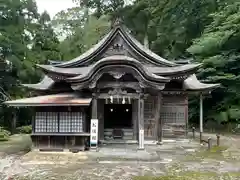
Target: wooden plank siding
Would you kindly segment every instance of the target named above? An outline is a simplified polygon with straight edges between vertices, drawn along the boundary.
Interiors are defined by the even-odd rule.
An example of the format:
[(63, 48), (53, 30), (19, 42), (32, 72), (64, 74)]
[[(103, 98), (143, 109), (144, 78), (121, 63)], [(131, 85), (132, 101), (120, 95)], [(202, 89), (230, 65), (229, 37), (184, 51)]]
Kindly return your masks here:
[(156, 130), (156, 111), (157, 106), (156, 105), (157, 100), (157, 96), (149, 96), (145, 99), (144, 100), (144, 135), (146, 140), (156, 140), (157, 135)]
[(184, 135), (186, 135), (187, 126), (188, 118), (188, 102), (187, 95), (163, 95), (161, 113), (160, 117), (163, 124), (163, 137), (180, 137)]

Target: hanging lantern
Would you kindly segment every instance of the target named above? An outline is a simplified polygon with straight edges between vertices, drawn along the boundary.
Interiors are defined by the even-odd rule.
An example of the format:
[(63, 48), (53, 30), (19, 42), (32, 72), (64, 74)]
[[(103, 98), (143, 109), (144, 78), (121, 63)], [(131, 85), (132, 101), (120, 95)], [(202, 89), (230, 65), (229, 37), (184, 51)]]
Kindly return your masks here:
[(105, 102), (105, 104), (108, 104), (108, 99), (106, 97)]

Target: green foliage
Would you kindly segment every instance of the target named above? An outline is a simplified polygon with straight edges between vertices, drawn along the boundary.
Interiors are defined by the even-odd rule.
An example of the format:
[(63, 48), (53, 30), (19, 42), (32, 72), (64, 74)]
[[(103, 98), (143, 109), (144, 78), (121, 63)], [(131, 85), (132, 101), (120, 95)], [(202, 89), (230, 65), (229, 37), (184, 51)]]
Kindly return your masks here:
[(30, 125), (28, 126), (22, 126), (17, 128), (17, 131), (22, 134), (31, 134), (32, 132), (32, 126)]
[[(52, 27), (49, 15), (45, 11), (42, 15), (37, 12), (37, 6), (35, 0), (19, 0), (5, 1), (1, 0), (0, 3), (1, 4), (0, 9), (1, 13), (0, 20), (1, 27), (0, 28), (0, 60), (8, 60), (11, 64), (11, 70), (7, 69), (6, 71), (1, 72), (0, 85), (1, 83), (1, 91), (6, 92), (8, 100), (28, 96), (28, 92), (19, 85), (23, 83), (38, 83), (42, 75), (40, 71), (35, 68), (35, 64), (46, 64), (48, 59), (52, 59), (61, 60), (61, 54), (59, 50), (59, 41)], [(7, 122), (12, 122), (12, 113), (18, 111), (19, 123), (24, 125), (28, 122), (22, 122), (21, 118), (28, 121), (29, 113), (21, 113), (22, 110), (16, 110), (2, 106), (0, 110), (0, 116), (4, 118), (0, 120), (0, 125), (11, 125)], [(6, 100), (6, 98), (2, 98), (0, 99)]]
[(6, 130), (2, 127), (0, 127), (0, 141), (8, 141), (10, 134), (10, 132)]
[(108, 31), (110, 27), (109, 19), (107, 16), (103, 16), (98, 19), (94, 16), (90, 16), (87, 22), (81, 27), (75, 27), (75, 29), (71, 36), (69, 36), (61, 43), (60, 48), (63, 54), (63, 59), (65, 60), (69, 60), (78, 57), (78, 56), (86, 51), (99, 41), (102, 37)]
[[(211, 16), (214, 20), (207, 26), (206, 26), (202, 36), (193, 41), (193, 45), (188, 48), (188, 52), (196, 56), (197, 60), (203, 63), (203, 70), (198, 74), (200, 78), (208, 82), (215, 83), (221, 83), (223, 87), (214, 93), (211, 99), (208, 99), (205, 107), (207, 112), (206, 114), (207, 118), (212, 117), (216, 120), (220, 122), (239, 122), (239, 105), (240, 101), (239, 90), (240, 85), (239, 72), (240, 68), (239, 53), (240, 33), (239, 29), (240, 19), (240, 6), (239, 1), (228, 1), (224, 6), (220, 6), (219, 11), (215, 12)], [(214, 109), (216, 113), (213, 113), (209, 116), (210, 109)]]

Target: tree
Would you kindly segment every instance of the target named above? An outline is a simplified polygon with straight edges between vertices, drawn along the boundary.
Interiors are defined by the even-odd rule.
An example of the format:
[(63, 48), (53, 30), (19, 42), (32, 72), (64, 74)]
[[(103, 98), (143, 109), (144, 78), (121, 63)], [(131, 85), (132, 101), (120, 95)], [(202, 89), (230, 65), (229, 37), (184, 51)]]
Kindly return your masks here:
[[(41, 75), (39, 71), (36, 71), (35, 66), (36, 63), (41, 63), (46, 62), (47, 59), (52, 58), (60, 59), (58, 48), (58, 40), (51, 26), (49, 17), (46, 12), (40, 16), (37, 11), (36, 1), (32, 0), (8, 0), (10, 1), (0, 0), (0, 10), (1, 14), (0, 19), (0, 59), (9, 61), (12, 66), (11, 71), (4, 71), (1, 75), (0, 83), (2, 89), (14, 99), (28, 96), (28, 92), (19, 85), (22, 83), (34, 83), (38, 81)], [(4, 122), (0, 122), (0, 125), (9, 126), (9, 121), (12, 117), (12, 112), (15, 110), (1, 106), (0, 113), (2, 118), (4, 116)], [(23, 109), (18, 113), (23, 114), (19, 118), (19, 123), (23, 124), (27, 122), (31, 115), (30, 113), (20, 113), (25, 110)]]
[(205, 28), (204, 32), (201, 37), (196, 39), (191, 47), (188, 48), (188, 51), (194, 55), (198, 61), (203, 63), (203, 67), (199, 73), (199, 77), (207, 82), (220, 83), (222, 84), (222, 88), (213, 94), (213, 98), (207, 100), (207, 104), (206, 109), (208, 119), (212, 118), (220, 122), (233, 121), (239, 120), (240, 108), (240, 95), (239, 91), (240, 85), (240, 55), (239, 51), (240, 35), (240, 30), (239, 26), (240, 22), (240, 5), (239, 1), (230, 1), (226, 4), (225, 4), (218, 9), (220, 10), (212, 15), (213, 21)]
[(63, 54), (63, 58), (64, 60), (68, 60), (76, 57), (83, 53), (93, 46), (93, 45), (97, 43), (98, 40), (102, 38), (102, 36), (106, 34), (109, 29), (110, 25), (108, 16), (103, 16), (98, 19), (94, 16), (90, 16), (89, 20), (85, 22), (85, 24), (81, 27), (75, 28), (75, 30), (72, 34), (72, 35), (67, 37), (60, 45), (61, 51)]

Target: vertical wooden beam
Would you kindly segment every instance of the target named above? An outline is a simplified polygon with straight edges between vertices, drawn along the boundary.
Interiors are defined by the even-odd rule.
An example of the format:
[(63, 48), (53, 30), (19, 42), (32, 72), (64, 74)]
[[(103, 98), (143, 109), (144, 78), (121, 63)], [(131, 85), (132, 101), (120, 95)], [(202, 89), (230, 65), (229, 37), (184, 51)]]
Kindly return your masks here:
[(14, 111), (13, 109), (12, 121), (11, 125), (12, 123), (12, 134), (15, 134), (16, 132), (16, 127), (17, 115), (16, 110), (17, 112), (16, 108)]
[(51, 148), (50, 136), (48, 136), (48, 148)]
[[(93, 93), (92, 96), (93, 97), (92, 102), (92, 113), (91, 111), (92, 114), (91, 119), (98, 119), (98, 111), (97, 113), (98, 109), (98, 106), (97, 108), (98, 104), (97, 97), (96, 93)], [(99, 124), (98, 127), (98, 141), (100, 137), (99, 136), (99, 130), (100, 132), (99, 128)], [(91, 132), (91, 127), (90, 130)]]
[(36, 110), (34, 107), (34, 110), (32, 118), (32, 123), (31, 121), (32, 127), (32, 133), (35, 133), (36, 126), (35, 128), (36, 124), (35, 126), (36, 122)]
[(144, 98), (143, 94), (140, 94), (138, 102), (138, 121), (139, 125), (138, 123), (139, 127), (138, 125), (139, 129), (139, 150), (143, 150), (144, 148), (144, 101), (143, 96)]
[(201, 92), (200, 97), (200, 144), (202, 142), (202, 138), (203, 128), (203, 97)]
[(97, 114), (98, 118), (97, 118), (99, 121), (98, 120), (99, 124), (99, 130), (98, 132), (99, 140), (104, 140), (104, 107), (105, 101), (103, 99), (99, 99), (97, 103), (98, 103), (97, 110), (98, 111)]
[(161, 102), (161, 93), (159, 92), (157, 96), (156, 104), (155, 113), (155, 119), (156, 123), (155, 132), (156, 140), (157, 142), (161, 142), (161, 134), (160, 130), (161, 132), (160, 122), (160, 118)]
[(135, 99), (133, 100), (132, 101), (132, 113), (133, 129), (133, 136), (134, 140), (138, 140), (138, 115), (137, 111), (138, 113), (138, 109), (137, 100)]
[(93, 96), (92, 103), (92, 117), (90, 118), (94, 119), (97, 119), (98, 118), (97, 115), (97, 98), (95, 93), (93, 93), (92, 98)]

